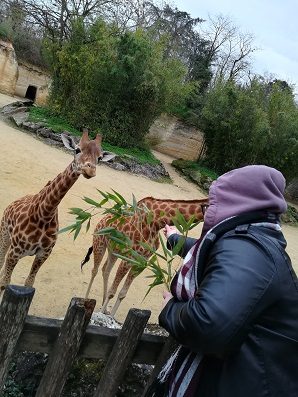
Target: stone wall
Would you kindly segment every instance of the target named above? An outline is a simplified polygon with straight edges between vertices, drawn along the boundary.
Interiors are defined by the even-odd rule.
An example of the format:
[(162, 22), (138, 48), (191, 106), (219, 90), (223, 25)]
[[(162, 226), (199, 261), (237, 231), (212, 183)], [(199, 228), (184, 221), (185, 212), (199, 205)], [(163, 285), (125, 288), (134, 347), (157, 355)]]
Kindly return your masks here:
[(181, 158), (185, 160), (196, 160), (200, 152), (203, 142), (203, 133), (195, 128), (187, 125), (177, 118), (169, 115), (161, 115), (154, 123), (151, 127), (148, 136), (148, 140), (154, 145), (154, 149), (160, 152), (176, 158)]
[(44, 71), (37, 67), (29, 64), (19, 62), (19, 76), (16, 84), (15, 95), (22, 97), (26, 97), (26, 93), (29, 86), (36, 87), (37, 91), (36, 92), (35, 103), (38, 105), (45, 105), (48, 95), (48, 89), (51, 80), (49, 75), (47, 75)]
[(14, 95), (16, 84), (18, 76), (18, 65), (15, 52), (13, 47), (11, 43), (0, 40), (0, 91), (6, 94)]
[(45, 71), (33, 65), (18, 61), (13, 47), (11, 43), (2, 41), (0, 39), (0, 92), (11, 95), (14, 95), (25, 98), (27, 94), (28, 87), (31, 86), (31, 87), (35, 93), (35, 103), (39, 105), (44, 105), (47, 100), (51, 78)]

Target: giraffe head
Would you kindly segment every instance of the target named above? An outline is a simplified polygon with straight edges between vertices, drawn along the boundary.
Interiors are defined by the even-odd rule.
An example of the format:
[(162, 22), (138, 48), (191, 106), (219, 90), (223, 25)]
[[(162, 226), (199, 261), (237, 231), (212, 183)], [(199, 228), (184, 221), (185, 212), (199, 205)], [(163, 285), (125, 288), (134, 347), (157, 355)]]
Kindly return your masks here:
[(72, 137), (67, 135), (61, 134), (61, 137), (65, 147), (66, 147), (74, 152), (74, 160), (73, 162), (76, 170), (86, 178), (90, 178), (96, 176), (96, 166), (99, 160), (101, 160), (103, 156), (103, 152), (101, 146), (102, 137), (98, 133), (94, 140), (90, 140), (88, 136), (88, 131), (84, 128), (83, 133), (78, 145), (77, 146)]

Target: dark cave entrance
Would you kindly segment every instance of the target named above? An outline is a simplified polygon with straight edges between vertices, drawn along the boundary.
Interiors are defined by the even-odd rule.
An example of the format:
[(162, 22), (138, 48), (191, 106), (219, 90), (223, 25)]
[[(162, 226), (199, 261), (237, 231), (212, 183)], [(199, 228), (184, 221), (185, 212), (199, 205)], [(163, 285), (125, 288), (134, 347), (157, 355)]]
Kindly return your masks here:
[(30, 85), (29, 85), (26, 92), (25, 97), (26, 98), (33, 101), (35, 100), (37, 91), (37, 87)]

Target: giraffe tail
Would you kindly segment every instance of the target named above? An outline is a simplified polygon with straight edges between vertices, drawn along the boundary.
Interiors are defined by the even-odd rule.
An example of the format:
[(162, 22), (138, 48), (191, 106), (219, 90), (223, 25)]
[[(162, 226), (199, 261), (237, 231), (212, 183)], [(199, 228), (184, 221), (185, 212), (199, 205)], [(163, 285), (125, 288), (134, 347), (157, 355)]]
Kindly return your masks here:
[(93, 246), (91, 246), (88, 250), (88, 251), (84, 259), (81, 263), (81, 271), (82, 269), (86, 262), (87, 263), (90, 259), (90, 257), (93, 251)]

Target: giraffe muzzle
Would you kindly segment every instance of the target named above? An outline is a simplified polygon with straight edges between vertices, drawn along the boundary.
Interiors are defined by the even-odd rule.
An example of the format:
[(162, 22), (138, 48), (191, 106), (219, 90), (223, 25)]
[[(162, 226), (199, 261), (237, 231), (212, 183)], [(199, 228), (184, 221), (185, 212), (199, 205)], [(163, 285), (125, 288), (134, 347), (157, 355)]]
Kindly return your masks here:
[(81, 172), (84, 177), (88, 179), (92, 178), (92, 177), (96, 176), (96, 165), (93, 164), (88, 162), (89, 163), (85, 163), (81, 168)]

